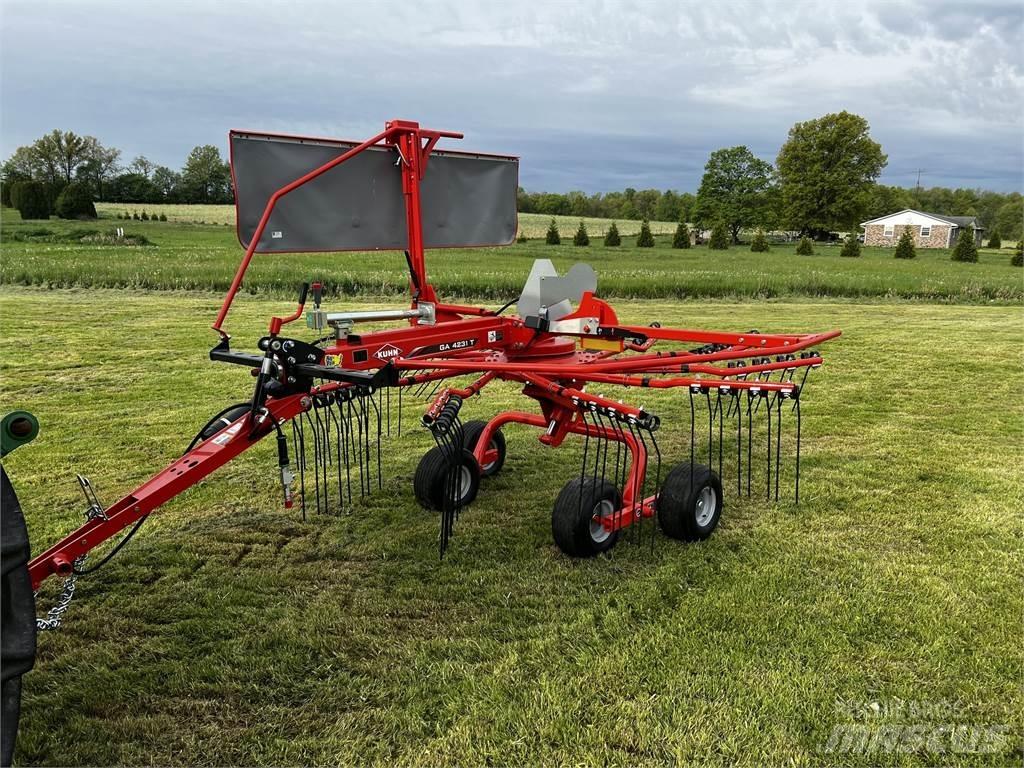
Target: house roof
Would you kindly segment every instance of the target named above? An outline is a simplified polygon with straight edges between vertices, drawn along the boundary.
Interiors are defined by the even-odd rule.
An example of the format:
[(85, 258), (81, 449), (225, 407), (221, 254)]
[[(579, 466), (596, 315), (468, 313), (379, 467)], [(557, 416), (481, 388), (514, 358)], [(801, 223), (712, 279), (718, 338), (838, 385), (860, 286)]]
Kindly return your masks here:
[(972, 227), (978, 230), (983, 230), (975, 216), (948, 216), (911, 209), (903, 209), (903, 210), (881, 216), (861, 223), (861, 226), (875, 223), (905, 213), (914, 213), (944, 223), (948, 223), (961, 228)]
[(972, 226), (976, 229), (983, 229), (978, 222), (976, 217), (972, 216), (947, 216), (929, 213), (926, 215), (946, 221), (959, 227), (964, 228)]

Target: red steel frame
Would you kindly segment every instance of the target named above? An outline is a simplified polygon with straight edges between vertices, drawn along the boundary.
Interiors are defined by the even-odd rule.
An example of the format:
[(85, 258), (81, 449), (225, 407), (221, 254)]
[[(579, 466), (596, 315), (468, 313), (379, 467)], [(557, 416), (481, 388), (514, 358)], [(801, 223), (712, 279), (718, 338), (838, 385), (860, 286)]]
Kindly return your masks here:
[[(212, 327), (226, 340), (225, 321), (278, 200), (372, 146), (391, 146), (399, 153), (405, 204), (413, 307), (420, 302), (435, 303), (436, 323), (376, 331), (336, 342), (324, 352), (338, 360), (338, 367), (354, 370), (380, 369), (385, 363), (375, 355), (384, 347), (399, 349), (388, 362), (401, 374), (394, 386), (409, 386), (476, 373), (480, 377), (463, 389), (445, 389), (427, 412), (426, 421), (453, 395), (472, 397), (495, 379), (522, 383), (524, 394), (540, 403), (541, 415), (509, 410), (491, 418), (477, 442), (475, 457), (483, 465), (495, 457), (489, 445), (494, 431), (511, 422), (542, 429), (541, 442), (557, 448), (570, 433), (625, 443), (631, 459), (621, 510), (602, 523), (612, 531), (654, 514), (654, 496), (641, 498), (647, 462), (646, 449), (628, 434), (584, 423), (580, 408), (604, 408), (638, 421), (648, 417), (639, 409), (590, 394), (583, 391), (585, 383), (658, 388), (696, 387), (729, 392), (800, 394), (793, 381), (761, 381), (760, 374), (821, 365), (821, 358), (808, 350), (841, 334), (839, 330), (799, 335), (718, 332), (622, 325), (609, 305), (586, 292), (572, 317), (597, 318), (599, 329), (586, 326), (579, 332), (550, 332), (527, 326), (524, 317), (500, 316), (489, 309), (439, 303), (426, 271), (422, 227), (420, 185), (431, 153), (440, 138), (463, 138), (461, 133), (423, 129), (415, 121), (391, 120), (382, 132), (277, 190), (268, 201)], [(244, 415), (190, 451), (30, 562), (29, 570), (34, 590), (50, 575), (71, 575), (75, 560), (161, 506), (311, 407), (311, 396), (352, 385), (328, 382), (303, 393), (267, 398), (263, 419), (256, 422)], [(659, 342), (719, 345), (709, 351), (648, 351)], [(290, 316), (272, 318), (269, 325), (271, 337), (302, 316), (304, 299)]]

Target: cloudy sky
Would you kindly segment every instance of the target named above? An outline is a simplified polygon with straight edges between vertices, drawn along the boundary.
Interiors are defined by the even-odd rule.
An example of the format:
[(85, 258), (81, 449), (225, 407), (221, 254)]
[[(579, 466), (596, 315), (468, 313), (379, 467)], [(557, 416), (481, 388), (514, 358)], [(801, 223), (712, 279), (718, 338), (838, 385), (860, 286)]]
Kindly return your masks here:
[(912, 187), (921, 168), (921, 184), (1020, 190), (1024, 184), (1024, 4), (1019, 0), (791, 0), (787, 2), (644, 0), (613, 2), (418, 0), (414, 2), (206, 1), (1, 0), (0, 151), (3, 156), (56, 126), (95, 136), (132, 157), (139, 154), (178, 168), (191, 146), (209, 142), (225, 148), (228, 128), (260, 129), (359, 139), (377, 132), (388, 117), (415, 119), (429, 127), (464, 131), (464, 148), (521, 155), (521, 183), (530, 190), (604, 192), (629, 186), (695, 190), (710, 150), (745, 143), (758, 155), (773, 161), (792, 123), (844, 108), (865, 116), (890, 159), (882, 180)]

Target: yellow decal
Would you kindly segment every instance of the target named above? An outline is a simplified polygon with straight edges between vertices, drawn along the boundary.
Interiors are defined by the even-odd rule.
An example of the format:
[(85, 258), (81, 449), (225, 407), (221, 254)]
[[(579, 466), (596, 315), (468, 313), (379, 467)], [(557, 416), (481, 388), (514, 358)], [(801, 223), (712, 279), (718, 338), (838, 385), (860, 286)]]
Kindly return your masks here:
[(342, 359), (342, 355), (329, 355), (331, 354), (325, 356), (324, 365), (328, 367), (340, 367)]
[(622, 340), (612, 339), (604, 339), (593, 337), (581, 337), (581, 345), (583, 349), (596, 350), (608, 350), (621, 352), (624, 347)]

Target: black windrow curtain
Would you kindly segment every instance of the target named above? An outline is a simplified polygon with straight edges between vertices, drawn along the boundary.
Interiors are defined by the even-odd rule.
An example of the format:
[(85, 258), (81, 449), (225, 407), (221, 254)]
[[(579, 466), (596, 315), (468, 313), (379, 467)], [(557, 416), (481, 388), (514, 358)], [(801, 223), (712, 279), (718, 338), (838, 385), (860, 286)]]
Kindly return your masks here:
[[(406, 217), (396, 150), (383, 147), (368, 149), (280, 199), (256, 250), (262, 253), (316, 251), (403, 249), (407, 247)], [(427, 248), (506, 245), (513, 241), (517, 226), (516, 197), (518, 182), (518, 158), (434, 150), (431, 154), (421, 186), (424, 242)], [(271, 195), (283, 186), (349, 150), (356, 143), (237, 132), (230, 133), (232, 173), (234, 177), (239, 241), (247, 248)]]

